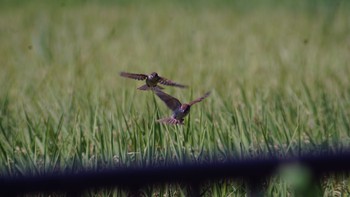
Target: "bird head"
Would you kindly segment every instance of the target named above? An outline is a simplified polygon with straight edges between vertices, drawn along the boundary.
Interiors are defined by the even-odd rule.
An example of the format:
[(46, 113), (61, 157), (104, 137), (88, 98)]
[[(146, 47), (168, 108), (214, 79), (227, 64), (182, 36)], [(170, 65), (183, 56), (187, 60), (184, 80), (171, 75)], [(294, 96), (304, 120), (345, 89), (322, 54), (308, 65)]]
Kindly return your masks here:
[(147, 77), (150, 79), (157, 78), (158, 76), (159, 75), (155, 72), (153, 72)]
[(189, 111), (191, 106), (187, 104), (182, 104), (180, 108), (180, 109), (182, 113), (187, 114)]

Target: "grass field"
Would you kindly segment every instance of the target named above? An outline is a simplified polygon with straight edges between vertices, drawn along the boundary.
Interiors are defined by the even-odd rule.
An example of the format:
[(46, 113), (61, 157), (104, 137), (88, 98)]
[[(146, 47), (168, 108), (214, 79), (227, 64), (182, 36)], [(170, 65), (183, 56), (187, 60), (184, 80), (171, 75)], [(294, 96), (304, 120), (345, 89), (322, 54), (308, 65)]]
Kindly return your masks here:
[[(77, 3), (62, 2), (50, 4), (26, 3), (4, 1), (0, 11), (0, 175), (41, 174), (63, 170), (78, 171), (84, 168), (99, 169), (112, 166), (163, 165), (192, 161), (205, 162), (217, 160), (238, 159), (260, 156), (282, 158), (301, 155), (313, 151), (340, 151), (350, 145), (350, 23), (349, 4), (344, 1), (297, 1), (293, 3), (269, 1), (265, 4), (259, 3), (242, 3), (221, 1), (215, 4), (208, 1), (189, 3), (185, 1), (142, 3), (122, 1), (118, 3), (105, 2)], [(167, 87), (164, 91), (186, 102), (203, 95), (207, 91), (212, 91), (211, 96), (193, 107), (183, 126), (160, 125), (154, 120), (171, 115), (171, 111), (151, 92), (143, 92), (135, 89), (143, 83), (119, 77), (119, 71), (142, 73), (157, 72), (161, 75), (190, 86), (187, 90)], [(321, 194), (325, 196), (349, 195), (350, 185), (348, 175), (330, 175), (321, 180)], [(206, 196), (239, 196), (247, 194), (244, 183), (224, 182), (210, 183)], [(266, 191), (268, 196), (283, 196), (294, 195), (290, 184), (279, 175), (269, 181)], [(156, 195), (183, 196), (187, 194), (180, 185), (157, 188), (147, 188), (144, 192), (147, 196)], [(112, 195), (111, 191), (90, 192), (91, 196)], [(114, 195), (127, 195), (118, 190)]]

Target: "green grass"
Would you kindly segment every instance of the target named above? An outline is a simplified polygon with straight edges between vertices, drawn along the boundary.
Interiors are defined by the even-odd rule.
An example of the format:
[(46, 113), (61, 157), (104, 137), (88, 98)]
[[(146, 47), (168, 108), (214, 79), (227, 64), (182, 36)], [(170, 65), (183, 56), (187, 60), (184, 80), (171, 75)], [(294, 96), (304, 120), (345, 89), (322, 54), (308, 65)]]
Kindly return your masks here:
[[(0, 170), (2, 175), (42, 174), (64, 170), (78, 171), (84, 168), (99, 169), (112, 166), (163, 165), (233, 159), (243, 159), (258, 156), (282, 158), (301, 155), (313, 151), (339, 151), (349, 146), (350, 140), (350, 44), (349, 5), (344, 1), (322, 1), (314, 6), (314, 2), (278, 3), (271, 1), (265, 4), (242, 3), (221, 1), (217, 5), (205, 0), (201, 3), (172, 2), (151, 4), (121, 1), (117, 3), (106, 1), (104, 3), (46, 4), (39, 6), (33, 3), (19, 4), (7, 2), (0, 12)], [(164, 104), (150, 92), (142, 92), (135, 89), (143, 83), (119, 77), (119, 71), (146, 73), (157, 71), (160, 75), (191, 86), (187, 91), (169, 87), (164, 90), (185, 103), (211, 90), (212, 95), (192, 108), (190, 116), (185, 119), (185, 126), (170, 126), (157, 124), (155, 120), (172, 114)], [(207, 196), (240, 196), (246, 194), (246, 185), (238, 180), (207, 183), (203, 187)], [(329, 175), (320, 180), (322, 186), (321, 193), (326, 196), (339, 194), (349, 195), (348, 177), (344, 175)], [(286, 196), (294, 193), (292, 185), (280, 175), (268, 179), (266, 193), (270, 196)], [(186, 195), (186, 189), (180, 185), (166, 185), (161, 187), (148, 187), (143, 190), (148, 195), (162, 195), (181, 196)], [(112, 195), (112, 190), (89, 192), (93, 195)], [(126, 195), (124, 191), (118, 190), (114, 195)]]

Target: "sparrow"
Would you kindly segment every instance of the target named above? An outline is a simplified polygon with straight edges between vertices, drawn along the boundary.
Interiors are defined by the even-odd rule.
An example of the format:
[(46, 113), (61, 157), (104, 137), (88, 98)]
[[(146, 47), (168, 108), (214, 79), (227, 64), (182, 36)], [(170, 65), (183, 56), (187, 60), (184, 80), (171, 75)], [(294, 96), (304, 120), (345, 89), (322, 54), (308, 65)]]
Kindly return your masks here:
[(153, 91), (155, 92), (155, 94), (166, 104), (168, 108), (170, 108), (173, 112), (172, 116), (170, 117), (157, 120), (157, 122), (159, 122), (169, 124), (179, 124), (183, 125), (184, 118), (190, 111), (191, 106), (201, 101), (210, 95), (210, 92), (208, 92), (203, 96), (194, 100), (187, 104), (185, 103), (182, 104), (179, 100), (157, 89)]
[(121, 71), (120, 76), (137, 80), (146, 80), (146, 84), (137, 88), (140, 90), (149, 90), (158, 89), (162, 89), (164, 88), (156, 84), (158, 84), (159, 83), (164, 85), (173, 86), (181, 88), (186, 88), (187, 86), (179, 84), (167, 79), (160, 76), (155, 72), (153, 72), (149, 75), (143, 74), (138, 74), (123, 72), (122, 73)]

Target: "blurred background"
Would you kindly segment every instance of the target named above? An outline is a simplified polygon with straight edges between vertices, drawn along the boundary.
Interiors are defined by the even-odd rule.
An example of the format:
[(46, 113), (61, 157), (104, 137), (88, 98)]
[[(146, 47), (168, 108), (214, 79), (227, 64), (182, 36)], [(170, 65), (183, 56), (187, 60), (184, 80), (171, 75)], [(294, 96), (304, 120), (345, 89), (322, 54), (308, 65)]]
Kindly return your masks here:
[(2, 1), (0, 25), (1, 31), (1, 93), (16, 98), (16, 103), (27, 102), (32, 99), (66, 99), (74, 90), (85, 94), (97, 92), (102, 100), (106, 94), (115, 94), (127, 88), (136, 88), (138, 82), (121, 79), (118, 75), (120, 71), (147, 73), (155, 71), (168, 78), (182, 82), (201, 92), (214, 88), (222, 96), (228, 92), (232, 93), (239, 92), (238, 85), (242, 85), (248, 89), (286, 89), (299, 86), (301, 81), (312, 84), (318, 81), (326, 86), (330, 91), (343, 90), (348, 83), (349, 65), (349, 35), (350, 27), (347, 1), (263, 1), (253, 1), (244, 3), (239, 1), (150, 1), (109, 1), (58, 1), (54, 2), (38, 1)]
[[(120, 165), (165, 163), (173, 159), (181, 163), (192, 153), (200, 161), (220, 159), (224, 160), (228, 157), (241, 158), (264, 155), (283, 157), (300, 155), (304, 151), (318, 149), (338, 150), (350, 145), (350, 80), (350, 2), (345, 0), (245, 1), (226, 0), (212, 1), (207, 0), (193, 1), (142, 1), (130, 0), (108, 1), (78, 0), (40, 1), (0, 0), (0, 166), (3, 173), (11, 175), (22, 174), (28, 169), (35, 174), (41, 170), (75, 169), (81, 166), (99, 167), (116, 163)], [(185, 128), (159, 126), (153, 122), (157, 118), (169, 116), (172, 112), (152, 93), (135, 90), (144, 83), (119, 77), (121, 71), (149, 74), (154, 71), (165, 77), (190, 86), (189, 91), (168, 87), (164, 90), (185, 103), (211, 89), (213, 95), (192, 109)], [(279, 180), (274, 180), (269, 191), (284, 197), (288, 192), (287, 186)], [(327, 179), (329, 185), (348, 179), (334, 178)], [(226, 195), (235, 190), (240, 195), (245, 194), (244, 190), (230, 188)]]

